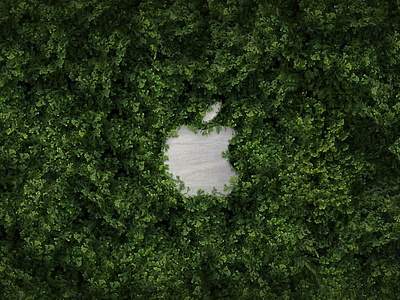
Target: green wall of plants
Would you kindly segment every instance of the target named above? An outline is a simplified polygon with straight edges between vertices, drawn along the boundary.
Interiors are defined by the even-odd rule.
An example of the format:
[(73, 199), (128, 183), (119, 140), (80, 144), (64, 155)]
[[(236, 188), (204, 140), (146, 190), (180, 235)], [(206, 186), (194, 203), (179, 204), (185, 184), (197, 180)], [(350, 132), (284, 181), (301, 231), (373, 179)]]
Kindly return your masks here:
[[(357, 0), (330, 1), (180, 0), (101, 0), (97, 1), (1, 0), (0, 5), (0, 299), (399, 299), (400, 275), (400, 2)], [(238, 183), (227, 197), (203, 195), (184, 198), (175, 187), (164, 165), (165, 141), (171, 131), (183, 123), (202, 127), (200, 112), (218, 101), (223, 104), (217, 121), (234, 129), (238, 134), (232, 139), (227, 155), (238, 176)]]

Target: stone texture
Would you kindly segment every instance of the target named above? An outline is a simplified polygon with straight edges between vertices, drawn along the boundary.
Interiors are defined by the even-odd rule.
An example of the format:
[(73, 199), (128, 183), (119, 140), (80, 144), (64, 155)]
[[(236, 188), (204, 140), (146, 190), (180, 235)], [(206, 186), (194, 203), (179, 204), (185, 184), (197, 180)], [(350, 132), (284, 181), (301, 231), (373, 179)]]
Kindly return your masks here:
[(185, 187), (190, 187), (188, 195), (196, 195), (199, 189), (203, 189), (206, 193), (210, 194), (214, 186), (218, 192), (226, 195), (229, 192), (224, 192), (224, 184), (229, 185), (229, 179), (237, 174), (232, 170), (227, 159), (222, 158), (222, 152), (228, 148), (229, 141), (233, 136), (234, 132), (231, 128), (223, 127), (219, 134), (215, 129), (208, 135), (203, 136), (201, 132), (195, 133), (189, 130), (186, 126), (182, 126), (178, 132), (178, 137), (174, 137), (167, 140), (167, 144), (170, 148), (164, 153), (170, 159), (164, 163), (169, 166), (169, 172), (173, 174), (175, 179), (177, 175), (185, 183)]

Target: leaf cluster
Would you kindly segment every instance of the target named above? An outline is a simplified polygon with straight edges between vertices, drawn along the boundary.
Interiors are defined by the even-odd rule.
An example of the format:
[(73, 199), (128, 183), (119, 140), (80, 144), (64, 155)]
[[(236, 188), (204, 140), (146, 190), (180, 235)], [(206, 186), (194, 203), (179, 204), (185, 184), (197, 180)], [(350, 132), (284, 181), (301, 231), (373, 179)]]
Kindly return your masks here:
[[(394, 299), (398, 297), (400, 269), (400, 101), (400, 9), (397, 1), (344, 0), (339, 2), (306, 0), (272, 1), (261, 4), (252, 0), (129, 1), (125, 0), (55, 1), (1, 0), (0, 8), (0, 298), (9, 299), (362, 299)], [(166, 138), (183, 123), (201, 128), (202, 112), (217, 101), (223, 105), (215, 124), (232, 127), (236, 133), (225, 155), (238, 175), (230, 194), (222, 197), (200, 193), (196, 196), (182, 196), (166, 169), (164, 153)]]

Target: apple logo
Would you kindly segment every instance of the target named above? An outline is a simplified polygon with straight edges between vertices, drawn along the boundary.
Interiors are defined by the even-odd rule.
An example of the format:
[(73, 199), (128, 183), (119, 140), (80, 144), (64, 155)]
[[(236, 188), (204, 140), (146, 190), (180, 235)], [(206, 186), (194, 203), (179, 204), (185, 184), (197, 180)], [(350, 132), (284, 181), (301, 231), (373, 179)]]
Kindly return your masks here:
[[(226, 195), (232, 188), (236, 178), (236, 174), (232, 169), (225, 155), (230, 141), (234, 134), (232, 128), (217, 126), (208, 131), (203, 131), (201, 135), (195, 130), (186, 126), (181, 126), (167, 139), (166, 143), (167, 147), (164, 153), (167, 157), (169, 171), (171, 172), (170, 177), (174, 176), (178, 179), (171, 178), (176, 182), (180, 183), (180, 191), (184, 190), (184, 186), (186, 186), (188, 195), (200, 195), (204, 193), (220, 196)], [(219, 111), (220, 107), (220, 103), (216, 103), (207, 110), (202, 121), (206, 123), (213, 119)]]

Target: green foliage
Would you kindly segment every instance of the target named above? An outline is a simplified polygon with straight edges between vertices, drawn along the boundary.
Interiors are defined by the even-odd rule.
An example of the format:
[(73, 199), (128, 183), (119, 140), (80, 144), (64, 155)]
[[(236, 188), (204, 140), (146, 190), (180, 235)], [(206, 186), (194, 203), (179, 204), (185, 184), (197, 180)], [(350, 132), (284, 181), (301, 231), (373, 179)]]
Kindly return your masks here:
[[(3, 0), (0, 4), (0, 251), (0, 299), (15, 299), (393, 299), (398, 298), (400, 270), (400, 42), (399, 1), (271, 1), (262, 5), (252, 0), (192, 1), (43, 1)], [(213, 195), (182, 196), (164, 164), (165, 140), (180, 124), (203, 129), (217, 124), (230, 126), (237, 132), (225, 154), (239, 176), (229, 195), (221, 197)], [(202, 125), (202, 112), (217, 101), (222, 103), (221, 111), (212, 125)]]

